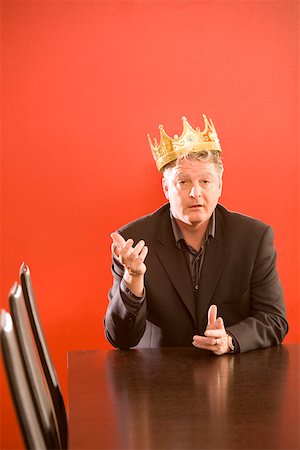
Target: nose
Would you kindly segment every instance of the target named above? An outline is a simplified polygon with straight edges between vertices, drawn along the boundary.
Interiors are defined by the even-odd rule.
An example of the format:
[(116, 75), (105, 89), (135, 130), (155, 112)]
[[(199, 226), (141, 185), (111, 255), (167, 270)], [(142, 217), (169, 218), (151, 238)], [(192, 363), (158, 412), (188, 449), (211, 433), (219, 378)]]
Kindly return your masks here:
[(194, 184), (192, 188), (191, 189), (189, 196), (195, 198), (200, 197), (201, 195), (201, 188), (198, 184)]

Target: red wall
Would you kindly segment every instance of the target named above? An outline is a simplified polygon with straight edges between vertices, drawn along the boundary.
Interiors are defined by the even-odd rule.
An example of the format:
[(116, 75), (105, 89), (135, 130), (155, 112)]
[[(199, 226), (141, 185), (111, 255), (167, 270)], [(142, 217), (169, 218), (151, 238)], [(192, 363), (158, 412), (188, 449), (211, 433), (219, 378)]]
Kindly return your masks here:
[[(1, 304), (6, 307), (9, 288), (18, 276), (18, 267), (24, 259), (31, 269), (40, 312), (51, 353), (67, 400), (67, 379), (66, 356), (68, 349), (110, 349), (104, 338), (102, 323), (107, 303), (107, 292), (111, 283), (110, 264), (110, 232), (129, 220), (151, 211), (164, 202), (158, 174), (147, 143), (146, 134), (158, 137), (158, 124), (163, 123), (169, 133), (181, 133), (181, 116), (185, 114), (193, 126), (203, 126), (202, 112), (213, 118), (223, 147), (225, 170), (222, 203), (229, 208), (255, 216), (273, 225), (278, 253), (278, 267), (285, 291), (290, 329), (286, 342), (299, 342), (299, 165), (297, 91), (299, 73), (297, 39), (299, 2), (290, 0), (274, 1), (203, 1), (199, 0), (147, 1), (61, 1), (2, 0), (2, 243)], [(16, 448), (22, 444), (1, 368), (2, 448)]]

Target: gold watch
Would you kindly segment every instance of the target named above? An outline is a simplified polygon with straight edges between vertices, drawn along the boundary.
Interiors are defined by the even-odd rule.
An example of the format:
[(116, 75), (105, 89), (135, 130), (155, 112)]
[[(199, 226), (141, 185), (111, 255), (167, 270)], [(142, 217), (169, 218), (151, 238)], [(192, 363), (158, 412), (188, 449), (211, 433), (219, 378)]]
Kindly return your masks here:
[(232, 353), (233, 351), (234, 353), (235, 349), (232, 336), (228, 333), (227, 334), (227, 339), (228, 345)]

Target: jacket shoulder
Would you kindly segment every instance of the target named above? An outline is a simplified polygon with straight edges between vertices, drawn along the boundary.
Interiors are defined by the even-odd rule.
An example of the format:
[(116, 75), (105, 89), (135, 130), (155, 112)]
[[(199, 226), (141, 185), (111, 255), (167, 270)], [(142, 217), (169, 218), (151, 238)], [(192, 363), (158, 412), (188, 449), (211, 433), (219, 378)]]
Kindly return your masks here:
[(222, 206), (218, 204), (216, 214), (216, 223), (217, 235), (229, 240), (231, 242), (242, 242), (246, 245), (253, 245), (253, 243), (259, 243), (265, 234), (273, 236), (274, 232), (272, 227), (258, 219), (241, 213), (228, 210)]
[(248, 215), (226, 209), (225, 207), (219, 204), (218, 203), (217, 210), (217, 215), (218, 215), (223, 218), (224, 221), (232, 224), (233, 225), (249, 227), (252, 227), (260, 229), (265, 229), (270, 227), (271, 226), (258, 219)]

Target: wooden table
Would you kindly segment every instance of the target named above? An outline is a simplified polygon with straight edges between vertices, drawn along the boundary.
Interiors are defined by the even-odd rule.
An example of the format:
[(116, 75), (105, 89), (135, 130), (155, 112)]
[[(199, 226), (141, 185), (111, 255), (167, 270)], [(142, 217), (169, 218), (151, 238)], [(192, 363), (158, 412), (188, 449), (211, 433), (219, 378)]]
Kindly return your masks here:
[(300, 449), (299, 428), (299, 363), (300, 345), (292, 344), (242, 354), (217, 356), (194, 348), (170, 348), (117, 351), (91, 351), (69, 352), (68, 357), (70, 448), (87, 450), (98, 449), (253, 449)]

